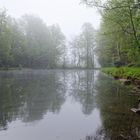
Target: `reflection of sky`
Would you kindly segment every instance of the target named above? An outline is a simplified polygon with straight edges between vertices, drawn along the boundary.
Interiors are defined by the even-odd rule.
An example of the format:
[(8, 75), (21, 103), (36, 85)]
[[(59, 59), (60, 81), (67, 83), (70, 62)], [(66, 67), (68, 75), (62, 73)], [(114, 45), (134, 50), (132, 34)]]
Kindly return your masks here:
[[(31, 97), (27, 96), (34, 104), (34, 108), (29, 104), (19, 108), (25, 110), (24, 114), (21, 115), (23, 118), (19, 118), (8, 125), (8, 130), (0, 132), (0, 139), (5, 140), (40, 140), (38, 139), (45, 140), (81, 140), (85, 140), (86, 135), (91, 135), (95, 133), (101, 126), (101, 122), (99, 110), (96, 107), (96, 102), (94, 94), (95, 94), (93, 89), (93, 93), (90, 89), (94, 88), (94, 83), (95, 85), (98, 75), (98, 71), (83, 70), (79, 71), (70, 71), (72, 70), (66, 71), (56, 71), (55, 70), (49, 71), (35, 70), (29, 71), (17, 72), (13, 73), (11, 78), (15, 77), (15, 81), (18, 81), (19, 77), (23, 78), (30, 80), (32, 79), (32, 82), (29, 83), (28, 88), (25, 84), (26, 92), (34, 92), (29, 94)], [(64, 103), (60, 104), (61, 108), (59, 112), (53, 112), (53, 110), (46, 108), (52, 106), (54, 102), (58, 101), (61, 96), (67, 97), (66, 98)], [(25, 122), (24, 117), (28, 116), (28, 114), (30, 119), (30, 117), (36, 118), (35, 115), (40, 116), (40, 120), (29, 119), (30, 121)], [(88, 114), (84, 114), (83, 109), (86, 109), (90, 111)], [(32, 101), (35, 95), (36, 95), (40, 95), (37, 100), (36, 99)], [(33, 114), (29, 114), (28, 113), (28, 107), (31, 111), (34, 110)], [(50, 88), (50, 93), (46, 93), (48, 88)], [(43, 103), (39, 107), (40, 102), (40, 98)], [(46, 98), (52, 99), (54, 101), (50, 101)], [(26, 81), (20, 84), (24, 84), (28, 81)], [(88, 89), (87, 91), (87, 80), (88, 82)], [(9, 77), (12, 75), (8, 72)], [(43, 93), (40, 91), (44, 88)], [(31, 89), (36, 85), (38, 86), (33, 88), (35, 89)], [(41, 94), (45, 95), (43, 100), (43, 96)], [(35, 90), (38, 92), (35, 94)], [(17, 77), (15, 76), (18, 72)], [(66, 90), (62, 89), (65, 87)], [(55, 83), (53, 80), (56, 80)], [(39, 92), (41, 93), (36, 94)], [(56, 88), (56, 90), (53, 89)], [(47, 86), (52, 86), (50, 87)], [(56, 91), (54, 92), (51, 91)]]
[(38, 139), (45, 140), (71, 140), (80, 140), (78, 139), (84, 140), (86, 135), (92, 134), (96, 132), (96, 131), (101, 125), (99, 110), (95, 108), (92, 113), (92, 114), (88, 116), (83, 114), (81, 110), (81, 105), (80, 107), (79, 103), (73, 102), (69, 96), (67, 100), (61, 110), (59, 114), (57, 114), (49, 113), (45, 115), (43, 120), (37, 122), (25, 124), (20, 121), (16, 121), (12, 123), (9, 125), (9, 129), (6, 131), (2, 131), (0, 134), (0, 139), (5, 140), (40, 140)]

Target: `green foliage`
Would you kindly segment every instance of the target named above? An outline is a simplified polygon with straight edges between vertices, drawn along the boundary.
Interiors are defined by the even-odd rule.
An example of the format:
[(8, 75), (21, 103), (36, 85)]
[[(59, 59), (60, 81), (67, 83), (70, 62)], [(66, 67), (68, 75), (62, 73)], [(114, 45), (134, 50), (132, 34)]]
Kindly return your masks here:
[(134, 63), (135, 64), (139, 62), (140, 58), (140, 39), (139, 41), (140, 35), (140, 29), (139, 31), (140, 25), (140, 11), (139, 9), (140, 5), (138, 0), (109, 0), (102, 2), (98, 2), (94, 0), (85, 0), (86, 4), (90, 5), (91, 6), (96, 6), (99, 10), (101, 14), (102, 18), (100, 30), (98, 31), (97, 40), (97, 48), (99, 57), (99, 61), (102, 66), (113, 66), (116, 61), (120, 61), (128, 65), (132, 63)]
[(128, 78), (132, 79), (136, 79), (140, 80), (140, 68), (136, 67), (130, 67), (132, 68), (126, 67), (116, 68), (112, 67), (110, 68), (103, 68), (102, 71), (115, 77), (121, 78), (125, 78), (130, 79)]
[(73, 39), (71, 43), (73, 61), (73, 65), (76, 67), (91, 68), (95, 67), (94, 66), (94, 55), (95, 51), (94, 53), (95, 45), (95, 34), (96, 32), (91, 23), (84, 23), (82, 27), (82, 29), (81, 34), (80, 34)]
[(63, 48), (65, 44), (65, 38), (59, 26), (57, 25), (47, 26), (42, 19), (36, 16), (30, 15), (26, 15), (22, 16), (19, 20), (16, 20), (8, 16), (5, 10), (1, 10), (0, 13), (0, 67), (18, 67), (39, 68), (54, 68), (58, 66), (56, 65), (60, 65), (60, 60), (62, 53)]
[(12, 56), (10, 52), (11, 50), (11, 33), (10, 28), (9, 26), (7, 17), (6, 12), (5, 10), (1, 10), (0, 13), (0, 66), (8, 66), (9, 64), (10, 59), (12, 59)]

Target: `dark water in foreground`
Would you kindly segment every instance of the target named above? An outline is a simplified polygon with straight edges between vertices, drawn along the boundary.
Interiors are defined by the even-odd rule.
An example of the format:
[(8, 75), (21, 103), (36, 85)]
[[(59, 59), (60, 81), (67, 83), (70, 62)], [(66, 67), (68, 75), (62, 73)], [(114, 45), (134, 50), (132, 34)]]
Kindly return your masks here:
[(140, 135), (140, 116), (132, 113), (130, 110), (130, 108), (136, 105), (138, 97), (129, 95), (130, 91), (118, 82), (104, 75), (98, 71), (84, 70), (79, 71), (75, 70), (24, 70), (22, 71), (16, 71), (0, 72), (0, 140), (111, 140), (138, 139)]

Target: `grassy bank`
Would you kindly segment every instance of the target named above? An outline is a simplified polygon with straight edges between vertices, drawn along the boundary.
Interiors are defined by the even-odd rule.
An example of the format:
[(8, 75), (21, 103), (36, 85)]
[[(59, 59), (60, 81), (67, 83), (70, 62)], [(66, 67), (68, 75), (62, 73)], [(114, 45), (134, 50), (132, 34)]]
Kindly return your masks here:
[(140, 68), (136, 67), (130, 67), (132, 68), (128, 67), (122, 67), (118, 68), (113, 67), (109, 68), (102, 68), (102, 71), (107, 74), (111, 75), (116, 78), (132, 79), (136, 79), (140, 80)]

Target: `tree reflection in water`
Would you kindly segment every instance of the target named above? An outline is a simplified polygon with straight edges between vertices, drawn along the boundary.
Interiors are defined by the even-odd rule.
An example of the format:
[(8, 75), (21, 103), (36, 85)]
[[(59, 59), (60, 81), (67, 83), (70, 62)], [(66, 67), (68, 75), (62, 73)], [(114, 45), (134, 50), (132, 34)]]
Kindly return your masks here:
[[(94, 71), (63, 71), (49, 70), (51, 71), (45, 70), (25, 70), (23, 71), (17, 71), (1, 72), (0, 75), (0, 123), (1, 129), (8, 129), (7, 124), (15, 120), (19, 119), (25, 122), (31, 122), (42, 119), (44, 115), (48, 112), (59, 113), (60, 110), (63, 103), (65, 102), (66, 96), (68, 94), (73, 97), (75, 101), (79, 102), (82, 106), (83, 113), (87, 115), (91, 114), (95, 107), (94, 88)], [(69, 87), (71, 88), (69, 91)]]
[(129, 89), (126, 88), (118, 82), (102, 74), (101, 73), (97, 76), (95, 71), (89, 70), (74, 71), (44, 70), (26, 70), (22, 71), (18, 71), (0, 72), (0, 129), (8, 129), (8, 124), (14, 120), (19, 119), (26, 123), (35, 121), (40, 120), (49, 112), (55, 113), (59, 113), (63, 104), (66, 102), (67, 97), (71, 97), (74, 101), (80, 103), (83, 114), (88, 115), (92, 114), (92, 113), (95, 108), (99, 110), (102, 124), (95, 133), (86, 136), (81, 140), (132, 140), (140, 138), (140, 120), (138, 115), (132, 113), (130, 110), (135, 104), (137, 100), (137, 97), (129, 96)]
[(50, 71), (28, 71), (26, 72), (19, 72), (15, 73), (11, 72), (7, 73), (1, 73), (0, 84), (0, 124), (2, 129), (7, 129), (7, 124), (12, 121), (16, 120), (18, 118), (25, 122), (30, 122), (42, 119), (44, 114), (48, 112), (58, 113), (61, 109), (61, 105), (65, 102), (65, 98), (66, 86), (62, 79), (60, 79), (63, 73), (59, 73), (59, 74), (54, 71), (48, 72)]
[(122, 140), (126, 139), (129, 140), (139, 139), (140, 137), (140, 121), (139, 116), (137, 114), (133, 114), (130, 110), (134, 105), (137, 100), (137, 97), (131, 96), (128, 95), (130, 91), (130, 90), (122, 85), (117, 81), (108, 77), (102, 74), (100, 74), (98, 78), (98, 83), (96, 84), (96, 88), (98, 92), (97, 101), (98, 108), (100, 108), (100, 112), (103, 125), (101, 129), (97, 131), (95, 138), (95, 140), (100, 140), (101, 138), (104, 140)]
[(73, 72), (71, 77), (72, 77), (71, 89), (70, 96), (71, 94), (73, 98), (82, 105), (82, 109), (83, 113), (87, 115), (91, 114), (96, 105), (95, 103), (95, 99), (94, 82), (94, 71), (86, 70), (88, 71), (81, 71)]

